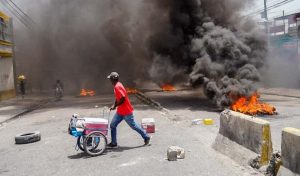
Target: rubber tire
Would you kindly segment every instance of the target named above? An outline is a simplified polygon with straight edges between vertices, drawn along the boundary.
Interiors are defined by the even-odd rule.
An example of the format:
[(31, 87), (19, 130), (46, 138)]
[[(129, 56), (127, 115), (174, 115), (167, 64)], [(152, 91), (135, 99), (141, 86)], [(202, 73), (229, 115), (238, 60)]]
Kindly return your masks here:
[(35, 132), (23, 133), (19, 134), (15, 136), (15, 143), (18, 144), (24, 144), (36, 142), (41, 140), (41, 133), (38, 131), (33, 131)]
[[(81, 151), (84, 151), (83, 143), (84, 139), (83, 136), (79, 136), (77, 139), (77, 143), (78, 147)], [(81, 140), (82, 138), (82, 142), (81, 144)]]
[[(107, 140), (106, 136), (102, 133), (98, 131), (93, 131), (95, 132), (92, 132), (85, 137), (83, 144), (84, 150), (86, 154), (89, 154), (87, 155), (94, 157), (92, 156), (96, 156), (100, 155), (106, 150)], [(98, 136), (102, 136), (102, 138), (106, 140), (104, 140), (105, 144), (104, 147), (101, 151), (97, 153), (93, 153), (88, 150), (87, 145), (88, 140), (90, 135), (95, 134), (96, 132)], [(98, 146), (100, 144), (97, 144), (97, 148)]]

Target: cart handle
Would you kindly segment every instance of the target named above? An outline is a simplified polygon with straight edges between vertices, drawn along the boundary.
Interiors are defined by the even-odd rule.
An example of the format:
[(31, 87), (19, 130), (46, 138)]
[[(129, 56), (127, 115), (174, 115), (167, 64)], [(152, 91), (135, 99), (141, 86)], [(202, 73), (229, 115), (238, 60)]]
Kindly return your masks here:
[(107, 119), (108, 121), (108, 125), (109, 127), (108, 128), (110, 129), (110, 113), (111, 111), (109, 107), (108, 106), (104, 106), (103, 109), (102, 114), (103, 112), (103, 118), (105, 115), (105, 111), (106, 109), (109, 110)]

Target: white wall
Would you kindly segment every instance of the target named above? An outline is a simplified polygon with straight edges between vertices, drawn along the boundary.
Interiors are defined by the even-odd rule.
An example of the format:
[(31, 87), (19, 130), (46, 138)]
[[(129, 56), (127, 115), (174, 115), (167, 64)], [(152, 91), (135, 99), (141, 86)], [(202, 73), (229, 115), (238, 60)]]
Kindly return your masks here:
[(0, 56), (0, 91), (4, 91), (14, 89), (14, 83), (13, 66), (12, 58), (1, 58)]

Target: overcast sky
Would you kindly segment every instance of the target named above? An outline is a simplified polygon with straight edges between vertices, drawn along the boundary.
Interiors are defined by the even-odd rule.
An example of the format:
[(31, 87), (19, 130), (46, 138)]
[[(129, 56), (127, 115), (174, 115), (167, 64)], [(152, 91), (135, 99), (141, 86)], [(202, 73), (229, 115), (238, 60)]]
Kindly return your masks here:
[[(269, 19), (271, 19), (275, 17), (282, 16), (283, 12), (284, 9), (286, 15), (287, 14), (291, 14), (296, 12), (300, 12), (300, 0), (295, 0), (291, 2), (276, 8), (269, 11), (268, 13)], [(256, 5), (249, 10), (251, 12), (261, 9), (263, 9), (264, 5), (264, 0), (254, 0), (256, 1)], [(267, 0), (267, 6), (270, 6), (279, 2), (284, 1), (282, 0)]]
[[(293, 0), (293, 1), (289, 3), (268, 11), (268, 16), (271, 21), (272, 19), (272, 18), (280, 16), (283, 14), (283, 10), (284, 10), (286, 15), (289, 14), (295, 13), (296, 12), (300, 12), (300, 0)], [(255, 12), (259, 10), (263, 9), (264, 5), (264, 0), (253, 0), (255, 1), (255, 5), (246, 9), (245, 13), (246, 15), (252, 12)], [(23, 6), (26, 4), (28, 4), (27, 5), (33, 2), (32, 0), (12, 0), (21, 7), (25, 11), (27, 11), (26, 7)], [(268, 7), (279, 2), (284, 1), (282, 0), (267, 0)], [(2, 6), (1, 2), (0, 4), (0, 10), (1, 10), (7, 13), (7, 10), (3, 7)], [(252, 17), (259, 19), (260, 19), (260, 15), (258, 14)], [(240, 0), (236, 0), (238, 1)]]

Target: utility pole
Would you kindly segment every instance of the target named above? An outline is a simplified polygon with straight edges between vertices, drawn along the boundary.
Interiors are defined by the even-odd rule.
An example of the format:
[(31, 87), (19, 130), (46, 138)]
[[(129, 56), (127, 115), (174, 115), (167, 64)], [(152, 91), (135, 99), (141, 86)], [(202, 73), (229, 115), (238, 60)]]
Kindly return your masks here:
[(264, 16), (266, 21), (265, 22), (265, 31), (268, 36), (268, 21), (267, 8), (267, 0), (264, 0)]

